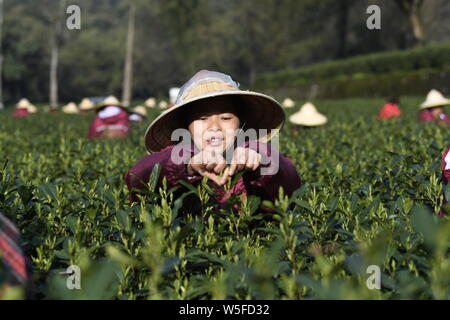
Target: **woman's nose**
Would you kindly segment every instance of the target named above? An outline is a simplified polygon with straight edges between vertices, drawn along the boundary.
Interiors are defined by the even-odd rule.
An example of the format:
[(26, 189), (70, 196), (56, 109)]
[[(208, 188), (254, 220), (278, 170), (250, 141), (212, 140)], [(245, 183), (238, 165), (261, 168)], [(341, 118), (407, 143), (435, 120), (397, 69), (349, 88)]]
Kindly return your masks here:
[(208, 130), (220, 130), (219, 118), (215, 116), (213, 116), (208, 119)]

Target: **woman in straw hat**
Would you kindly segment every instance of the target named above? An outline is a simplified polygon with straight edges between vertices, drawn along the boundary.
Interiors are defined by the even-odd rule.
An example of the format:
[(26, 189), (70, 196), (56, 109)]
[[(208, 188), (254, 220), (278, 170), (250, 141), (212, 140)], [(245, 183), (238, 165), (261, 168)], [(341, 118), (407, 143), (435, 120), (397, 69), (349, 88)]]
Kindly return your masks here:
[(132, 109), (131, 113), (129, 117), (129, 120), (133, 122), (141, 122), (145, 120), (147, 116), (147, 111), (145, 107), (141, 105), (139, 105)]
[(80, 104), (79, 105), (79, 110), (81, 114), (86, 114), (95, 109), (95, 105), (91, 100), (87, 98), (83, 98)]
[[(181, 88), (175, 105), (158, 116), (150, 125), (145, 134), (145, 145), (150, 154), (141, 159), (127, 174), (125, 179), (130, 191), (130, 201), (139, 202), (138, 192), (147, 190), (146, 186), (153, 168), (157, 163), (161, 163), (161, 173), (158, 182), (160, 186), (164, 176), (167, 180), (168, 187), (178, 186), (180, 179), (197, 185), (205, 176), (213, 190), (216, 204), (224, 206), (232, 195), (243, 197), (254, 194), (270, 201), (278, 197), (279, 187), (283, 187), (285, 194), (289, 195), (300, 186), (300, 178), (293, 163), (266, 143), (282, 128), (285, 118), (281, 105), (271, 97), (255, 92), (239, 90), (239, 84), (232, 80), (230, 76), (217, 72), (202, 70), (195, 75)], [(243, 174), (237, 177), (237, 183), (227, 191), (222, 187), (233, 176), (239, 172)], [(247, 141), (240, 138), (250, 133), (256, 134)], [(182, 141), (175, 146), (173, 136), (181, 137)]]
[(79, 112), (78, 108), (75, 102), (71, 102), (66, 105), (62, 107), (62, 109), (63, 113), (70, 114), (78, 114)]
[(289, 98), (285, 98), (282, 103), (282, 106), (285, 108), (291, 108), (295, 106), (295, 102), (293, 100)]
[(327, 117), (317, 111), (316, 107), (310, 102), (306, 102), (300, 109), (299, 111), (293, 114), (289, 117), (289, 121), (293, 124), (305, 127), (315, 127), (323, 125), (327, 122)]
[(24, 117), (32, 113), (36, 113), (37, 112), (37, 108), (29, 102), (29, 100), (25, 98), (22, 98), (16, 105), (16, 110), (13, 112), (12, 116), (15, 117)]
[(146, 103), (144, 103), (147, 108), (155, 108), (156, 106), (156, 99), (153, 97), (148, 98), (145, 102)]
[(88, 134), (88, 138), (103, 137), (109, 138), (120, 137), (127, 135), (129, 131), (129, 122), (128, 113), (125, 107), (113, 96), (109, 96), (102, 102), (96, 106), (96, 116), (92, 122)]
[(446, 125), (450, 125), (450, 119), (448, 115), (444, 112), (442, 107), (450, 104), (450, 100), (444, 97), (438, 90), (432, 89), (428, 94), (426, 100), (422, 103), (420, 107), (421, 111), (419, 112), (418, 117), (419, 121), (424, 122), (431, 122), (435, 121), (446, 124)]

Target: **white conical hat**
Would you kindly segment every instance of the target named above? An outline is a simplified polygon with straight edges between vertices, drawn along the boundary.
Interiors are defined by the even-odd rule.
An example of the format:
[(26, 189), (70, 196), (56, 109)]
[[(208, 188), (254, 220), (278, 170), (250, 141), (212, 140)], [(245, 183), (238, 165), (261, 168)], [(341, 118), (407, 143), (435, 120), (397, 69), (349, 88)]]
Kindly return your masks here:
[(171, 104), (175, 104), (176, 101), (180, 90), (180, 88), (171, 88), (169, 91), (170, 102)]
[(295, 103), (292, 99), (288, 98), (285, 98), (282, 103), (282, 106), (285, 108), (290, 108), (294, 107)]
[(147, 109), (143, 106), (141, 105), (140, 105), (136, 106), (136, 107), (132, 109), (132, 112), (140, 115), (146, 117), (147, 113)]
[(159, 108), (163, 109), (167, 108), (168, 104), (166, 101), (163, 100), (159, 102)]
[(152, 97), (148, 99), (145, 102), (145, 106), (149, 108), (154, 108), (156, 105), (156, 99)]
[(294, 124), (298, 125), (309, 126), (317, 126), (325, 124), (327, 122), (327, 118), (323, 114), (319, 113), (313, 104), (308, 102), (301, 107), (299, 111), (293, 114), (289, 117), (289, 121)]
[(95, 105), (91, 100), (87, 98), (83, 98), (80, 104), (79, 105), (79, 109), (85, 111), (93, 109), (95, 106)]
[(432, 89), (427, 95), (426, 100), (421, 104), (420, 109), (424, 109), (436, 107), (441, 106), (450, 105), (450, 100), (446, 98), (442, 95), (442, 93), (435, 89)]
[(71, 102), (66, 105), (62, 107), (62, 111), (65, 113), (70, 114), (75, 114), (79, 113), (79, 111), (76, 104), (77, 103)]

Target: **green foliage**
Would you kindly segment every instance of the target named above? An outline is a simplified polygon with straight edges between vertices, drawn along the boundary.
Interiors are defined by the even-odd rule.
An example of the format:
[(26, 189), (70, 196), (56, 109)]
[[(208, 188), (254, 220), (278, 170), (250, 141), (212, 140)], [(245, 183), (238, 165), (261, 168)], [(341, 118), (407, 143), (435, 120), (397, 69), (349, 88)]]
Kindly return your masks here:
[[(372, 96), (379, 95), (380, 87), (384, 84), (393, 92), (404, 94), (418, 93), (416, 87), (420, 88), (420, 93), (430, 87), (430, 76), (443, 78), (446, 73), (448, 78), (450, 64), (450, 47), (447, 43), (443, 45), (433, 45), (401, 51), (384, 52), (320, 63), (297, 69), (288, 69), (258, 77), (257, 85), (264, 88), (274, 88), (317, 84), (322, 88), (321, 96), (338, 98), (352, 96), (356, 94), (369, 96), (372, 91)], [(387, 90), (383, 87), (381, 95), (385, 95)], [(346, 91), (339, 96), (335, 93), (342, 92), (342, 88)], [(338, 86), (335, 92), (330, 92), (332, 88)], [(449, 81), (444, 78), (441, 85), (444, 86), (444, 81)], [(403, 86), (400, 90), (396, 90), (398, 86)], [(409, 91), (404, 92), (407, 88)]]
[[(252, 196), (245, 200), (231, 199), (229, 205), (238, 204), (242, 210), (216, 209), (210, 205), (211, 191), (206, 183), (195, 186), (185, 184), (176, 189), (154, 187), (159, 168), (155, 168), (142, 204), (130, 206), (123, 175), (145, 152), (141, 139), (147, 124), (137, 124), (128, 138), (109, 141), (85, 140), (90, 117), (49, 114), (40, 114), (21, 119), (12, 119), (7, 111), (0, 114), (0, 209), (18, 225), (24, 241), (23, 248), (32, 261), (37, 299), (72, 299), (450, 299), (449, 219), (435, 216), (443, 201), (440, 173), (440, 157), (450, 138), (449, 128), (417, 123), (416, 113), (420, 98), (406, 98), (401, 101), (402, 118), (377, 123), (375, 116), (383, 100), (318, 100), (316, 106), (329, 117), (329, 124), (321, 128), (307, 130), (287, 124), (280, 137), (281, 152), (292, 160), (300, 173), (303, 184), (289, 199), (280, 189), (279, 199), (272, 204)], [(67, 276), (59, 274), (72, 264), (81, 267), (81, 290), (67, 290)], [(378, 265), (381, 270), (381, 290), (369, 290), (366, 285), (369, 265)], [(199, 199), (199, 210), (180, 210), (191, 197)], [(261, 210), (259, 204), (273, 209), (274, 213)], [(20, 291), (11, 292), (10, 297), (20, 296)], [(157, 116), (157, 110), (149, 118)]]

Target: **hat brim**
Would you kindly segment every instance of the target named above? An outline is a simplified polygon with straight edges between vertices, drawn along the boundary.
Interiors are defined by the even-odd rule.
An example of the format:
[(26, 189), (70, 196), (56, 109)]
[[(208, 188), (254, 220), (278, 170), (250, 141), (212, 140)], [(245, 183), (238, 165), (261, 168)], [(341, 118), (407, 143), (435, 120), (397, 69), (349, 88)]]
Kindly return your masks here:
[(420, 109), (427, 109), (437, 107), (443, 106), (447, 106), (450, 105), (450, 100), (448, 101), (443, 101), (438, 103), (430, 104), (422, 104), (420, 107)]
[(327, 119), (324, 115), (320, 114), (317, 114), (313, 116), (305, 116), (297, 114), (298, 115), (293, 114), (289, 119), (290, 122), (295, 125), (310, 126), (318, 126), (323, 125), (327, 123)]
[(104, 107), (109, 106), (116, 106), (124, 109), (128, 111), (128, 108), (122, 104), (120, 103), (113, 103), (115, 104), (100, 102), (102, 103), (100, 103), (96, 105), (91, 109), (88, 110), (98, 110)]
[(285, 115), (282, 107), (276, 100), (269, 96), (255, 92), (249, 91), (231, 90), (227, 91), (214, 92), (191, 99), (167, 109), (162, 113), (150, 124), (145, 133), (144, 139), (147, 150), (151, 153), (160, 151), (166, 147), (175, 143), (171, 138), (172, 132), (177, 129), (186, 127), (186, 117), (182, 115), (191, 107), (195, 107), (195, 102), (202, 100), (208, 100), (229, 99), (233, 96), (233, 104), (240, 108), (239, 110), (242, 114), (241, 125), (245, 124), (244, 130), (250, 128), (257, 130), (261, 129), (274, 130), (273, 132), (269, 131), (267, 135), (258, 137), (258, 141), (267, 142), (283, 127), (285, 120)]
[(79, 108), (79, 110), (84, 111), (88, 111), (95, 110), (96, 106), (95, 108), (95, 105), (89, 106), (88, 107), (80, 105)]

